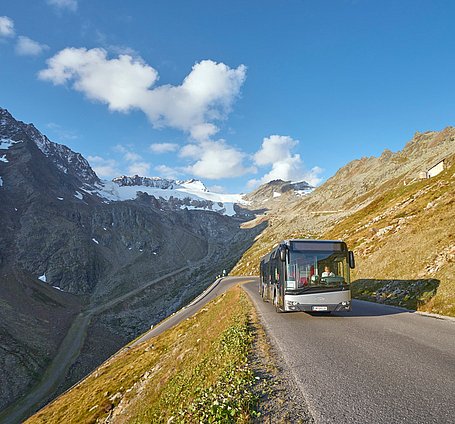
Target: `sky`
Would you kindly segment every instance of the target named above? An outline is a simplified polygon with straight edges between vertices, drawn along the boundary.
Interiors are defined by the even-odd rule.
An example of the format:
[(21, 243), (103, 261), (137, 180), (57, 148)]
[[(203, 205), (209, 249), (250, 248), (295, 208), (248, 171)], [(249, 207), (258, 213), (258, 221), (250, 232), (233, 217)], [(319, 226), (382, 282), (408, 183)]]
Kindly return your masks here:
[(379, 156), (384, 149), (401, 150), (417, 131), (440, 130), (455, 123), (455, 2), (451, 0), (229, 0), (163, 0), (145, 1), (97, 0), (2, 0), (0, 7), (0, 106), (9, 110), (15, 118), (33, 124), (53, 141), (64, 144), (84, 155), (101, 178), (108, 179), (121, 175), (159, 176), (177, 179), (199, 178), (213, 191), (236, 193), (251, 191), (260, 184), (278, 178), (294, 181), (305, 180), (314, 185), (321, 184), (349, 161), (366, 156)]

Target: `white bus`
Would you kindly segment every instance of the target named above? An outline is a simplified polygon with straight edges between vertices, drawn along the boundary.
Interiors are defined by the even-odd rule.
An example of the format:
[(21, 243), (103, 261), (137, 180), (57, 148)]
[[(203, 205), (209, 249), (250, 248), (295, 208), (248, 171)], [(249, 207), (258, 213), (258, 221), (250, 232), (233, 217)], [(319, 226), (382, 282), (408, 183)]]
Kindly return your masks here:
[(314, 312), (351, 311), (350, 268), (354, 268), (355, 264), (353, 252), (347, 249), (346, 243), (339, 240), (318, 240), (294, 239), (283, 241), (274, 249), (262, 258), (260, 264), (260, 276), (259, 291), (264, 301), (273, 302), (277, 312), (300, 311)]

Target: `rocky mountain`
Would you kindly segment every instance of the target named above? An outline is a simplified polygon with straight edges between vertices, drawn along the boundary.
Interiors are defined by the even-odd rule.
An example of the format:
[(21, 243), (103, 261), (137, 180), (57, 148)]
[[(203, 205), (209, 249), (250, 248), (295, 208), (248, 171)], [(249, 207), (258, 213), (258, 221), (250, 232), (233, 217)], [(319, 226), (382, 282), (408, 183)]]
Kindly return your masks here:
[(156, 203), (162, 204), (166, 208), (170, 207), (175, 210), (183, 209), (200, 210), (207, 210), (230, 216), (244, 217), (245, 213), (238, 205), (246, 203), (242, 195), (234, 194), (223, 194), (210, 192), (206, 187), (203, 182), (193, 179), (185, 181), (179, 180), (166, 179), (159, 177), (144, 177), (136, 175), (134, 176), (123, 176), (114, 178), (111, 182), (103, 181), (101, 185), (96, 187), (92, 193), (97, 195), (109, 201), (130, 200), (148, 195), (152, 196), (156, 199)]
[(273, 180), (260, 186), (260, 187), (244, 196), (244, 199), (250, 203), (252, 207), (256, 207), (258, 208), (266, 206), (271, 209), (283, 202), (296, 201), (303, 195), (311, 193), (315, 188), (305, 181), (296, 182), (277, 180)]
[[(68, 335), (77, 334), (68, 360), (57, 367), (62, 374), (57, 393), (76, 381), (130, 340), (170, 314), (198, 294), (224, 269), (230, 270), (261, 229), (242, 230), (237, 219), (208, 210), (196, 210), (165, 197), (156, 197), (148, 193), (142, 183), (151, 184), (152, 179), (142, 181), (126, 198), (106, 198), (106, 187), (116, 186), (119, 191), (132, 188), (117, 183), (100, 181), (84, 158), (67, 147), (52, 142), (32, 125), (15, 120), (7, 110), (0, 108), (0, 305), (0, 333), (2, 337), (0, 348), (0, 366), (4, 371), (0, 377), (0, 410), (11, 404), (42, 378), (45, 369), (53, 365), (66, 345)], [(175, 182), (174, 194), (180, 186), (186, 190), (195, 182)], [(217, 205), (219, 213), (225, 207)]]
[(177, 180), (169, 179), (158, 177), (143, 177), (136, 175), (132, 176), (134, 177), (124, 176), (117, 177), (111, 180), (120, 186), (141, 186), (152, 187), (162, 189), (173, 189), (193, 187), (195, 189), (204, 192), (209, 192), (203, 182), (194, 179), (186, 180)]

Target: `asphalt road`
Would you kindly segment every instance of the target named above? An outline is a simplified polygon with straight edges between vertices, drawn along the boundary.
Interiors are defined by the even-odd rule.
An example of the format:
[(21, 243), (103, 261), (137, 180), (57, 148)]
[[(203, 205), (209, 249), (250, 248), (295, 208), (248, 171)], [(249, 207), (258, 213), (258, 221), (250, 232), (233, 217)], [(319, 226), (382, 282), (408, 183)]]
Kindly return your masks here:
[(166, 319), (127, 346), (127, 347), (132, 347), (160, 334), (170, 328), (187, 318), (193, 315), (209, 302), (233, 286), (240, 283), (256, 281), (255, 277), (225, 277), (217, 280), (199, 296), (188, 305)]
[(295, 378), (298, 387), (317, 423), (440, 423), (455, 423), (455, 321), (434, 318), (400, 309), (362, 301), (353, 301), (353, 311), (317, 316), (302, 312), (290, 313), (276, 313), (272, 305), (261, 300), (256, 281), (244, 285), (258, 310), (265, 329), (281, 354), (286, 367)]

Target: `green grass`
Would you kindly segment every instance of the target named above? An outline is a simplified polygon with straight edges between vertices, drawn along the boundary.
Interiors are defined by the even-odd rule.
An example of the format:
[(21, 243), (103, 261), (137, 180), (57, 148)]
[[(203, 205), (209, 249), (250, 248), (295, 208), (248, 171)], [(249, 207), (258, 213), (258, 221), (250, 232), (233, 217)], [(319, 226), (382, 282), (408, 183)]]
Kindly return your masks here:
[(110, 416), (117, 422), (148, 423), (198, 423), (202, 422), (247, 423), (256, 413), (257, 398), (253, 391), (255, 378), (248, 362), (248, 355), (252, 348), (253, 340), (251, 317), (253, 307), (241, 289), (237, 286), (210, 303), (197, 314), (155, 338), (129, 350), (120, 353), (104, 364), (81, 383), (30, 418), (26, 423), (91, 423), (100, 422)]

